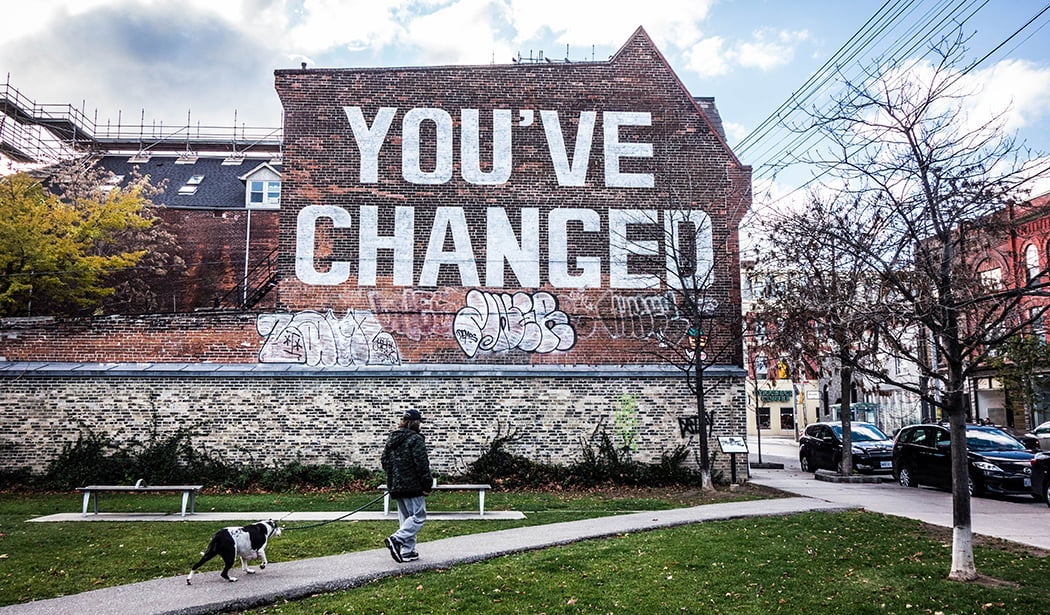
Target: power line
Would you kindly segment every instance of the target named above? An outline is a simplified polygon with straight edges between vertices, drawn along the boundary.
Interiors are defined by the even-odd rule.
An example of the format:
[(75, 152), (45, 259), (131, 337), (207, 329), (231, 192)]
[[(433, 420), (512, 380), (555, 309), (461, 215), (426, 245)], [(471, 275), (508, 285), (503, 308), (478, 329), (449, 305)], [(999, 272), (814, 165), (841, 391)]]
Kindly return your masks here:
[[(819, 91), (812, 88), (807, 92), (800, 88), (752, 133), (744, 139), (750, 143), (741, 151), (751, 151), (755, 142), (751, 137), (756, 134), (771, 145), (764, 150), (757, 152), (759, 160), (766, 160), (755, 165), (758, 169), (752, 178), (759, 179), (774, 177), (781, 168), (787, 167), (786, 156), (791, 155), (797, 159), (797, 152), (811, 149), (818, 136), (813, 130), (793, 130), (786, 124), (788, 117), (780, 117), (784, 109), (791, 106), (795, 113), (802, 109), (802, 105)], [(958, 28), (971, 20), (988, 4), (988, 0), (958, 3), (948, 12), (943, 11), (947, 2), (926, 11), (922, 16), (923, 20), (914, 22), (907, 30), (894, 41), (887, 60), (892, 63), (900, 62), (936, 36), (941, 35), (949, 28)], [(967, 74), (985, 62), (1032, 25), (1050, 10), (1049, 2), (1030, 19), (1011, 33), (990, 51), (965, 69), (962, 74)], [(835, 72), (842, 74), (841, 56), (848, 46), (844, 45), (815, 75), (821, 75), (820, 87), (829, 81), (827, 66), (836, 65)], [(774, 201), (778, 202), (802, 190), (827, 173), (825, 170)], [(795, 136), (785, 140), (771, 138), (771, 132), (778, 130), (790, 130)], [(1048, 24), (1045, 22), (1010, 49), (1014, 49)], [(917, 63), (928, 54), (912, 58), (912, 64)], [(893, 20), (904, 14), (903, 9), (893, 14)], [(875, 15), (881, 15), (890, 3), (886, 3)], [(868, 29), (873, 22), (870, 18), (862, 29)], [(812, 75), (806, 84), (815, 83)], [(880, 33), (886, 31), (886, 26), (880, 26)], [(856, 40), (859, 34), (854, 34), (850, 41)], [(848, 59), (853, 60), (856, 54), (851, 54)]]
[[(837, 76), (848, 80), (857, 78), (857, 73), (863, 73), (864, 67), (858, 66), (851, 72), (847, 72), (846, 64), (855, 60), (861, 52), (882, 46), (888, 62), (898, 62), (912, 54), (932, 38), (941, 33), (952, 23), (954, 28), (969, 21), (989, 0), (984, 0), (974, 9), (979, 0), (971, 0), (962, 3), (945, 0), (919, 14), (913, 14), (922, 7), (910, 2), (888, 17), (891, 21), (878, 24), (878, 30), (862, 36), (865, 45), (852, 50), (848, 56), (838, 55), (828, 63), (834, 67), (822, 71), (819, 89), (811, 89), (802, 99), (791, 99), (785, 104), (793, 107), (792, 115), (802, 113), (805, 103), (816, 96)], [(786, 118), (776, 127), (795, 135), (788, 139), (765, 139), (769, 146), (758, 154), (758, 158), (767, 160), (758, 164), (759, 172), (755, 175), (760, 179), (775, 174), (776, 170), (785, 165), (785, 156), (790, 153), (811, 149), (812, 141), (818, 137), (811, 129), (798, 130), (786, 125)], [(895, 24), (907, 19), (911, 19), (910, 24), (903, 25), (904, 30), (888, 45), (882, 44), (891, 33), (901, 28)]]

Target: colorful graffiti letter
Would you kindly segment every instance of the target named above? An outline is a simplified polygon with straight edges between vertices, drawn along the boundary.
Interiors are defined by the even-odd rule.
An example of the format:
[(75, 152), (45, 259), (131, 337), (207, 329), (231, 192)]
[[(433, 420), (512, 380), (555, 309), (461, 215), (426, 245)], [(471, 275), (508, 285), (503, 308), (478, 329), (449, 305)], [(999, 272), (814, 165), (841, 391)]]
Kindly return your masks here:
[(547, 292), (539, 292), (531, 296), (526, 293), (498, 294), (472, 290), (465, 297), (466, 305), (457, 312), (453, 324), (454, 337), (466, 355), (472, 358), (480, 351), (503, 352), (514, 349), (535, 353), (546, 353), (569, 350), (575, 345), (576, 335), (567, 315), (558, 309), (557, 300)]

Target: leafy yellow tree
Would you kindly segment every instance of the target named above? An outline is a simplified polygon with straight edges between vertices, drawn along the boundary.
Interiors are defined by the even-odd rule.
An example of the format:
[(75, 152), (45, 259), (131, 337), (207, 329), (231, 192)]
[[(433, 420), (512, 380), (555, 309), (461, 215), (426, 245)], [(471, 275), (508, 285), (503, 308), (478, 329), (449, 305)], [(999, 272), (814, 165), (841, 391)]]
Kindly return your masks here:
[(110, 274), (136, 265), (145, 254), (145, 250), (110, 250), (128, 230), (149, 228), (153, 218), (143, 215), (148, 199), (144, 197), (142, 183), (63, 201), (25, 173), (0, 178), (0, 316), (77, 315), (94, 312), (103, 298), (114, 292), (106, 280)]
[[(107, 286), (112, 287), (114, 292), (103, 297), (97, 309), (107, 314), (153, 313), (165, 310), (163, 290), (171, 287), (173, 279), (185, 271), (185, 262), (179, 254), (178, 238), (172, 226), (156, 214), (159, 208), (151, 200), (166, 189), (167, 179), (157, 183), (134, 170), (125, 181), (114, 184), (112, 173), (99, 165), (97, 159), (76, 159), (51, 169), (47, 184), (64, 202), (76, 203), (85, 207), (101, 198), (115, 199), (129, 199), (130, 207), (141, 205), (136, 217), (148, 222), (129, 225), (113, 233), (104, 241), (96, 242), (93, 254), (97, 256), (112, 256), (131, 252), (146, 251), (134, 266), (111, 271), (107, 277)], [(102, 190), (103, 186), (108, 188), (108, 194)]]

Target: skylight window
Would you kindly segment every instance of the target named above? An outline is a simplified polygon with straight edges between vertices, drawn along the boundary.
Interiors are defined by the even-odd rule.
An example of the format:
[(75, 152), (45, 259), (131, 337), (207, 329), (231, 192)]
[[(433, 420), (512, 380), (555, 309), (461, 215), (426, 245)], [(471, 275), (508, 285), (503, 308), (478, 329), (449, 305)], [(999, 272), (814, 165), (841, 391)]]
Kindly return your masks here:
[(121, 175), (114, 174), (104, 181), (99, 187), (101, 191), (105, 192), (109, 192), (118, 186), (123, 180), (125, 176), (121, 174)]
[(205, 175), (194, 175), (187, 181), (187, 185), (198, 185), (202, 183), (204, 179)]
[(193, 185), (187, 184), (180, 187), (178, 191), (178, 195), (192, 195), (196, 193), (199, 185)]

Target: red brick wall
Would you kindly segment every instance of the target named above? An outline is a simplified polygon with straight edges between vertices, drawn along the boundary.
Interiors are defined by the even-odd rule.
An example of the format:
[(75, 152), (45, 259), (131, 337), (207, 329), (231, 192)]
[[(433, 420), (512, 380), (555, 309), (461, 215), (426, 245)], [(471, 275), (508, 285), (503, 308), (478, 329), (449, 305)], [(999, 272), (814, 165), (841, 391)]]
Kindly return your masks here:
[[(18, 361), (303, 363), (312, 366), (424, 364), (561, 365), (626, 365), (667, 363), (660, 342), (682, 343), (689, 325), (678, 296), (664, 285), (625, 289), (614, 282), (610, 262), (611, 219), (616, 211), (655, 212), (649, 222), (628, 227), (629, 242), (652, 241), (662, 249), (658, 259), (629, 257), (629, 272), (665, 274), (663, 222), (666, 210), (696, 210), (711, 217), (714, 284), (706, 294), (719, 316), (707, 328), (709, 347), (724, 351), (709, 362), (740, 366), (738, 244), (737, 225), (750, 203), (750, 170), (734, 157), (646, 35), (639, 30), (609, 62), (389, 69), (280, 70), (275, 83), (286, 112), (282, 203), (277, 227), (272, 212), (253, 213), (252, 256), (279, 242), (281, 285), (255, 313), (224, 317), (191, 312), (212, 305), (218, 290), (231, 287), (243, 272), (245, 212), (164, 211), (177, 226), (189, 273), (166, 290), (183, 315), (171, 318), (97, 318), (56, 323), (6, 323), (0, 329), (0, 359)], [(439, 110), (452, 119), (452, 166), (449, 180), (426, 185), (404, 179), (402, 122), (411, 109)], [(395, 207), (412, 208), (411, 281), (395, 283), (392, 253), (379, 249), (375, 284), (361, 284), (359, 229), (365, 207), (378, 208), (378, 235), (393, 235)], [(536, 213), (538, 250), (536, 281), (519, 281), (512, 266), (504, 266), (504, 283), (496, 285), (486, 266), (488, 231), (490, 209), (506, 216), (515, 242), (524, 239), (522, 217)], [(467, 181), (462, 152), (465, 109), (478, 109), (480, 171), (488, 172), (494, 157), (494, 109), (511, 112), (512, 166), (507, 180), (487, 186)], [(422, 280), (433, 231), (439, 206), (464, 217), (478, 282), (463, 281), (460, 268), (441, 266), (433, 280)], [(570, 208), (591, 211), (600, 227), (585, 233), (581, 222), (568, 222), (564, 258), (601, 260), (596, 287), (573, 288), (552, 278), (551, 217)], [(298, 215), (309, 206), (335, 206), (352, 222), (340, 229), (323, 217), (316, 223), (316, 260), (306, 265), (324, 274), (337, 262), (349, 267), (345, 281), (331, 285), (307, 284), (297, 276)], [(620, 172), (652, 177), (652, 187), (618, 187), (607, 182), (603, 130), (610, 113), (647, 113), (649, 126), (635, 122), (618, 129), (620, 143), (651, 145), (652, 155), (624, 155)], [(557, 177), (542, 111), (557, 111), (568, 164), (580, 164), (575, 148), (579, 118), (594, 112), (593, 140), (584, 185), (571, 185)], [(376, 181), (363, 181), (360, 150), (344, 107), (356, 107), (372, 129), (380, 107), (397, 108), (377, 156)], [(431, 171), (437, 160), (434, 123), (420, 124), (420, 171)], [(442, 249), (451, 251), (454, 241), (446, 237)], [(478, 337), (495, 340), (485, 347)]]
[[(167, 288), (163, 289), (165, 311), (190, 312), (196, 309), (213, 307), (215, 301), (237, 285), (243, 276), (244, 269), (247, 210), (204, 210), (160, 208), (159, 214), (176, 233), (179, 252), (186, 264), (186, 270), (170, 276)], [(277, 246), (278, 226), (278, 211), (252, 211), (249, 261), (253, 265)], [(261, 306), (273, 305), (277, 297), (273, 292)]]
[[(276, 86), (285, 110), (284, 170), (280, 235), (282, 278), (277, 299), (284, 310), (366, 310), (391, 337), (404, 362), (453, 362), (627, 364), (663, 362), (652, 352), (660, 335), (681, 342), (687, 326), (671, 306), (659, 304), (667, 288), (625, 289), (611, 287), (609, 246), (611, 210), (700, 210), (711, 216), (715, 283), (708, 294), (723, 315), (712, 331), (712, 344), (733, 349), (718, 362), (740, 365), (739, 341), (731, 339), (740, 307), (737, 224), (750, 204), (750, 170), (735, 159), (645, 33), (639, 30), (610, 62), (383, 69), (277, 70)], [(571, 348), (550, 352), (497, 349), (469, 356), (456, 337), (463, 334), (455, 320), (473, 288), (494, 295), (548, 291), (568, 318), (575, 336)], [(520, 241), (522, 211), (539, 208), (539, 287), (522, 284), (507, 272), (504, 285), (486, 286), (486, 226), (489, 206), (503, 209)], [(404, 121), (411, 109), (440, 110), (452, 118), (452, 168), (449, 180), (425, 185), (403, 177)], [(379, 235), (393, 234), (394, 207), (408, 207), (414, 212), (412, 285), (395, 284), (391, 252), (379, 252), (376, 284), (359, 285), (358, 236), (363, 206), (378, 206)], [(548, 220), (552, 210), (581, 207), (599, 213), (601, 230), (587, 233), (570, 230), (568, 258), (600, 258), (603, 262), (600, 288), (568, 288), (551, 283)], [(493, 109), (511, 110), (513, 174), (498, 185), (480, 185), (464, 180), (462, 109), (478, 109), (481, 169), (486, 171), (493, 156)], [(452, 207), (464, 215), (480, 283), (465, 282), (456, 267), (442, 266), (436, 284), (424, 285), (423, 272), (437, 207)], [(621, 158), (621, 172), (652, 174), (652, 188), (609, 187), (604, 178), (603, 123), (608, 112), (650, 113), (651, 125), (620, 127), (621, 142), (652, 144), (652, 155)], [(566, 186), (557, 180), (540, 111), (558, 111), (569, 160), (573, 160), (578, 118), (585, 112), (597, 113), (585, 186)], [(314, 268), (323, 273), (343, 263), (350, 269), (345, 281), (332, 285), (307, 284), (296, 275), (297, 242), (303, 233), (296, 219), (309, 206), (336, 206), (348, 214), (345, 229), (324, 217), (317, 221)], [(365, 125), (375, 129), (380, 107), (397, 108), (376, 159), (376, 181), (364, 181), (361, 152), (345, 107), (359, 107)], [(437, 130), (433, 121), (420, 124), (419, 168), (426, 173), (438, 169)], [(631, 230), (637, 240), (662, 240), (661, 225)], [(632, 266), (641, 272), (647, 265), (637, 258)], [(521, 114), (523, 109), (533, 112), (531, 125)], [(662, 271), (659, 258), (648, 270)], [(652, 222), (662, 223), (662, 212)]]

